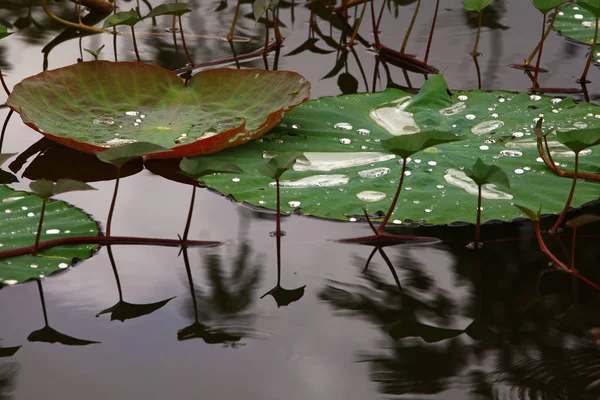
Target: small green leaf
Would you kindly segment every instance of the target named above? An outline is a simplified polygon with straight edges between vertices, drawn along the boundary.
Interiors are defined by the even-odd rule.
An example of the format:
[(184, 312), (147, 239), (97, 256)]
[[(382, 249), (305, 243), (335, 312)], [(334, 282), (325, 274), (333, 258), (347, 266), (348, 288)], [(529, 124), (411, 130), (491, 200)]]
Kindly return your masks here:
[(122, 25), (134, 26), (136, 24), (141, 20), (138, 13), (134, 8), (129, 11), (125, 12), (120, 12), (112, 15), (106, 19), (104, 23), (103, 28), (107, 28)]
[(576, 4), (587, 10), (593, 14), (597, 19), (600, 18), (600, 0), (579, 0)]
[(532, 0), (535, 7), (540, 11), (545, 14), (557, 7), (568, 2), (570, 0)]
[(566, 223), (566, 225), (572, 228), (578, 228), (585, 225), (592, 223), (599, 222), (600, 220), (600, 216), (592, 215), (588, 214), (584, 214), (576, 217), (570, 220)]
[(258, 172), (267, 177), (274, 179), (279, 179), (282, 174), (286, 171), (292, 168), (297, 158), (301, 157), (304, 153), (296, 152), (287, 152), (285, 153), (280, 153), (275, 157), (271, 159), (267, 162), (258, 167)]
[(103, 45), (100, 47), (95, 51), (94, 51), (90, 49), (84, 48), (84, 50), (93, 56), (95, 60), (98, 60), (100, 53), (105, 46), (106, 45)]
[(521, 205), (515, 204), (515, 207), (519, 208), (522, 212), (526, 214), (532, 221), (538, 221), (540, 220), (541, 208), (541, 206), (536, 215), (531, 209)]
[(480, 157), (476, 161), (472, 168), (473, 169), (465, 169), (464, 172), (470, 178), (479, 186), (487, 184), (493, 184), (501, 187), (504, 191), (511, 192), (509, 179), (506, 173), (499, 167), (492, 165), (488, 165), (483, 162)]
[(417, 152), (436, 145), (439, 144), (461, 140), (461, 138), (449, 133), (441, 131), (433, 131), (425, 131), (414, 134), (403, 135), (381, 141), (381, 143), (385, 149), (403, 158), (407, 158)]
[(60, 179), (54, 182), (44, 179), (40, 179), (29, 184), (31, 191), (40, 198), (47, 199), (52, 196), (72, 191), (95, 190), (95, 188), (83, 182), (70, 179)]
[(0, 24), (0, 39), (1, 39), (8, 36), (12, 34), (14, 32), (8, 32), (8, 29), (4, 26)]
[(235, 173), (244, 174), (243, 170), (234, 164), (213, 159), (208, 159), (201, 157), (196, 157), (192, 158), (186, 158), (182, 159), (179, 165), (182, 174), (194, 179), (198, 179), (203, 176), (216, 173)]
[(255, 0), (252, 5), (255, 21), (258, 21), (263, 14), (269, 9), (274, 10), (278, 6), (279, 0)]
[(163, 4), (156, 7), (143, 18), (151, 18), (159, 16), (167, 15), (171, 15), (180, 16), (192, 10), (189, 7), (188, 3), (169, 3), (167, 4)]
[(557, 141), (562, 143), (575, 153), (578, 153), (590, 147), (600, 144), (600, 129), (596, 128), (587, 128), (589, 129), (574, 130), (557, 133)]
[(465, 10), (470, 11), (476, 11), (480, 12), (494, 1), (495, 0), (463, 0), (463, 6)]
[(152, 143), (142, 142), (135, 142), (111, 148), (104, 151), (97, 152), (96, 155), (101, 161), (112, 164), (119, 167), (131, 160), (137, 158), (152, 154), (164, 152), (170, 150)]

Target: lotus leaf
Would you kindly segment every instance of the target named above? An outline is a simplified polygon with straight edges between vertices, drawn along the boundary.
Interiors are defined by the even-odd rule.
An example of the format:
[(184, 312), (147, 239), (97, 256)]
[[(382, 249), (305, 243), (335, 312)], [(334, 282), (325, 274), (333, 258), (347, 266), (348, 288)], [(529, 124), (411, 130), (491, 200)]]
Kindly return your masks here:
[[(569, 4), (561, 9), (554, 24), (554, 28), (562, 35), (575, 41), (589, 45), (592, 45), (594, 36), (596, 19), (592, 13), (585, 9), (578, 4)], [(600, 57), (600, 53), (596, 52), (594, 55), (594, 61), (599, 63)]]
[[(25, 192), (16, 191), (6, 186), (0, 186), (0, 250), (4, 250), (34, 245), (39, 220), (42, 202), (40, 198)], [(58, 247), (42, 251), (36, 256), (29, 255), (0, 259), (0, 285), (20, 283), (30, 279), (47, 276), (57, 271), (63, 270), (72, 265), (74, 261), (89, 258), (97, 245), (79, 245)], [(72, 207), (61, 201), (52, 201), (47, 203), (41, 241), (62, 237), (75, 236), (93, 236), (98, 235), (99, 231), (97, 223), (79, 209)]]
[(158, 66), (134, 62), (89, 61), (42, 73), (24, 80), (15, 87), (7, 102), (10, 107), (19, 113), (26, 124), (49, 138), (67, 146), (90, 153), (137, 141), (149, 142), (174, 150), (148, 156), (155, 158), (188, 157), (215, 152), (244, 143), (265, 133), (275, 125), (289, 109), (307, 100), (310, 94), (310, 84), (299, 74), (287, 71), (267, 71), (256, 69), (239, 70), (224, 68), (203, 71), (193, 76), (187, 85), (174, 73)]
[[(304, 153), (281, 180), (282, 211), (297, 210), (305, 214), (340, 220), (355, 220), (365, 206), (371, 214), (387, 211), (397, 187), (401, 169), (400, 158), (384, 149), (382, 141), (396, 136), (438, 130), (457, 136), (462, 140), (437, 145), (410, 156), (400, 199), (391, 221), (399, 223), (407, 219), (442, 224), (457, 221), (475, 222), (477, 186), (464, 172), (479, 158), (487, 165), (500, 167), (509, 176), (511, 193), (489, 184), (483, 185), (484, 209), (482, 215), (483, 220), (511, 220), (523, 214), (511, 204), (518, 203), (536, 210), (543, 204), (545, 212), (561, 212), (572, 182), (551, 172), (539, 158), (534, 130), (541, 113), (544, 117), (544, 132), (553, 127), (559, 132), (588, 128), (600, 127), (600, 107), (587, 103), (576, 104), (574, 100), (500, 91), (493, 92), (479, 91), (447, 93), (447, 87), (441, 75), (428, 80), (417, 96), (393, 88), (382, 92), (328, 97), (310, 101), (294, 109), (267, 135), (244, 146), (236, 147), (205, 158), (236, 163), (247, 173), (243, 176), (207, 176), (202, 179), (206, 185), (238, 200), (273, 209), (276, 205), (275, 182), (262, 176), (257, 170), (266, 160), (284, 152), (300, 152)], [(574, 168), (574, 153), (557, 141), (554, 131), (547, 137), (554, 159), (564, 171)], [(573, 205), (578, 206), (600, 197), (600, 184), (588, 180), (578, 183)], [(600, 148), (596, 146), (580, 153), (580, 172), (600, 173)]]

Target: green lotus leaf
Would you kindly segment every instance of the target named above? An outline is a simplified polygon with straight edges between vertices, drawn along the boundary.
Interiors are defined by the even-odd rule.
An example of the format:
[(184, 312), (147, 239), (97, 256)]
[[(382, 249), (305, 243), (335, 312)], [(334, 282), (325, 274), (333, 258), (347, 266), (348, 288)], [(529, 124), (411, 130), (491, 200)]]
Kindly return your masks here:
[(594, 18), (600, 18), (600, 0), (580, 0), (575, 3), (590, 12), (596, 17)]
[[(39, 221), (42, 202), (38, 197), (25, 192), (16, 191), (6, 186), (0, 186), (0, 250), (5, 250), (29, 246), (33, 245)], [(47, 276), (57, 271), (64, 270), (78, 260), (89, 258), (97, 247), (96, 245), (79, 245), (58, 247), (42, 251), (36, 256), (29, 255), (0, 259), (0, 285), (20, 283), (30, 279)], [(41, 241), (63, 237), (74, 236), (95, 236), (99, 234), (98, 225), (90, 217), (80, 210), (61, 201), (51, 201), (46, 205)]]
[(471, 169), (465, 169), (465, 174), (479, 186), (482, 186), (488, 184), (492, 184), (497, 186), (509, 193), (511, 192), (509, 179), (505, 172), (500, 168), (498, 166), (485, 164), (479, 157)]
[[(441, 76), (430, 77), (422, 89), (419, 104), (411, 104), (413, 95), (397, 89), (388, 89), (382, 92), (328, 97), (310, 101), (294, 109), (268, 135), (244, 145), (203, 157), (237, 164), (247, 173), (243, 176), (207, 176), (202, 179), (206, 185), (237, 200), (272, 209), (276, 208), (276, 193), (274, 181), (261, 175), (257, 169), (267, 160), (285, 152), (303, 152), (281, 181), (282, 210), (338, 220), (353, 220), (362, 214), (365, 206), (371, 214), (387, 211), (397, 189), (401, 171), (400, 158), (383, 147), (383, 140), (435, 130), (443, 131), (462, 140), (437, 145), (416, 153), (409, 158), (402, 191), (391, 221), (398, 223), (407, 219), (442, 224), (458, 221), (476, 222), (477, 186), (465, 173), (464, 168), (470, 168), (478, 157), (487, 165), (500, 167), (509, 176), (512, 193), (492, 184), (483, 185), (484, 208), (481, 220), (510, 220), (522, 217), (522, 213), (511, 204), (518, 203), (537, 210), (543, 203), (545, 212), (561, 213), (572, 183), (570, 179), (560, 177), (548, 169), (539, 157), (534, 129), (541, 113), (544, 115), (543, 132), (554, 129), (547, 137), (553, 158), (562, 170), (573, 171), (574, 153), (556, 140), (556, 133), (579, 129), (600, 127), (600, 107), (587, 103), (576, 104), (572, 98), (561, 99), (523, 93), (474, 91), (449, 94)], [(573, 206), (576, 207), (600, 197), (600, 184), (590, 181), (580, 181), (575, 192)], [(580, 158), (580, 172), (600, 173), (600, 147), (595, 146), (582, 152)]]
[(151, 18), (159, 16), (167, 15), (171, 15), (180, 16), (191, 11), (188, 3), (168, 3), (166, 4), (162, 4), (152, 9), (144, 18)]
[(289, 152), (287, 153), (278, 153), (275, 157), (270, 159), (269, 161), (262, 165), (258, 168), (258, 172), (267, 177), (274, 179), (279, 179), (283, 173), (292, 168), (296, 161), (303, 154), (299, 152)]
[(245, 172), (235, 164), (223, 162), (216, 160), (207, 160), (202, 157), (196, 157), (194, 158), (186, 158), (182, 159), (179, 165), (182, 174), (194, 179), (198, 179), (206, 175), (218, 173), (233, 173), (242, 174)]
[[(561, 8), (554, 24), (554, 29), (562, 35), (575, 41), (589, 45), (593, 44), (593, 41), (595, 30), (596, 19), (593, 13), (584, 8), (579, 4), (570, 4)], [(594, 60), (596, 63), (600, 61), (600, 53), (596, 52), (594, 55)], [(582, 67), (585, 62), (582, 58)]]
[(568, 2), (570, 0), (532, 0), (535, 7), (544, 14), (561, 5)]
[(256, 69), (241, 70), (224, 68), (203, 71), (193, 76), (187, 85), (174, 73), (158, 66), (135, 62), (89, 61), (42, 73), (24, 80), (15, 87), (6, 104), (20, 114), (26, 124), (51, 139), (73, 148), (90, 153), (138, 141), (153, 143), (174, 151), (150, 155), (154, 158), (188, 157), (217, 152), (225, 148), (242, 144), (265, 133), (276, 124), (289, 109), (307, 100), (310, 95), (310, 84), (299, 74), (287, 71), (268, 71)]
[(585, 129), (563, 132), (558, 132), (556, 139), (559, 142), (563, 144), (574, 152), (579, 153), (586, 149), (600, 144), (600, 128), (592, 128), (590, 129)]
[(517, 204), (514, 205), (533, 221), (538, 221), (540, 220), (541, 212), (541, 208), (539, 209), (537, 213), (527, 207)]
[(481, 11), (493, 2), (495, 0), (463, 0), (463, 8), (468, 11), (476, 11), (480, 12)]
[(460, 138), (455, 135), (441, 131), (428, 131), (415, 134), (402, 135), (393, 138), (387, 139), (382, 142), (384, 149), (403, 158), (407, 158), (418, 152), (439, 144), (460, 140)]
[(134, 8), (129, 11), (116, 13), (107, 18), (104, 23), (103, 28), (107, 28), (122, 25), (133, 26), (138, 23), (141, 19), (138, 13)]
[(165, 147), (151, 143), (145, 142), (136, 142), (132, 143), (129, 143), (102, 151), (96, 153), (96, 156), (102, 161), (120, 167), (129, 161), (152, 154), (163, 153), (169, 151)]
[(277, 8), (279, 0), (256, 0), (252, 3), (253, 13), (255, 21), (258, 21), (263, 14), (269, 9), (273, 10)]
[(0, 39), (4, 38), (12, 34), (14, 32), (8, 32), (8, 29), (4, 26), (1, 23), (0, 26)]
[(30, 188), (34, 194), (43, 199), (48, 199), (49, 197), (64, 193), (75, 191), (92, 190), (96, 190), (95, 188), (83, 182), (70, 179), (60, 179), (54, 182), (44, 179), (40, 179), (29, 184)]

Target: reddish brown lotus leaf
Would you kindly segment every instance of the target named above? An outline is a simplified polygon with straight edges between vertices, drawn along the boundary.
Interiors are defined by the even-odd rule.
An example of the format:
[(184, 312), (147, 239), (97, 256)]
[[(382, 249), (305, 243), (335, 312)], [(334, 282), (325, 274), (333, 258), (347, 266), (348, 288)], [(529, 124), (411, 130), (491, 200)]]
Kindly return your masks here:
[(188, 157), (214, 153), (229, 147), (240, 145), (267, 132), (293, 107), (307, 100), (310, 95), (310, 84), (298, 73), (287, 71), (268, 71), (257, 69), (242, 70), (223, 68), (203, 71), (193, 76), (187, 85), (174, 73), (159, 66), (134, 62), (91, 61), (41, 73), (24, 80), (15, 87), (7, 102), (10, 107), (20, 114), (24, 123), (56, 142), (81, 151), (91, 153), (135, 141), (151, 142), (173, 150), (169, 152), (154, 154), (147, 158), (171, 158)]

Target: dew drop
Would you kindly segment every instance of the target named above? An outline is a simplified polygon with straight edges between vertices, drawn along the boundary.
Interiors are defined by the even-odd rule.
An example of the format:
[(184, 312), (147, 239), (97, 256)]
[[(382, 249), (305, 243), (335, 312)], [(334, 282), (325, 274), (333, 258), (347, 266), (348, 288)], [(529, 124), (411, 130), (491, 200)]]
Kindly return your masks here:
[(35, 215), (35, 213), (31, 212), (26, 215), (29, 217), (34, 217)]
[[(280, 187), (287, 188), (299, 188), (297, 189), (316, 187), (334, 187), (348, 184), (350, 178), (346, 175), (338, 174), (333, 174), (329, 175), (317, 175), (301, 178), (297, 180), (288, 180), (280, 181)], [(276, 187), (276, 182), (270, 182), (269, 187)]]
[(266, 201), (264, 200), (260, 200), (258, 203), (261, 205), (265, 205), (266, 203)]
[(92, 123), (96, 125), (104, 125), (109, 126), (115, 124), (115, 122), (113, 118), (111, 117), (103, 116), (92, 120)]
[(580, 20), (584, 18), (585, 17), (581, 14), (575, 14), (573, 17), (576, 19)]
[(348, 131), (353, 129), (353, 126), (350, 124), (345, 122), (335, 123), (334, 128), (336, 129)]
[(356, 222), (357, 220), (358, 219), (354, 217), (350, 217), (349, 220), (351, 222)]
[(460, 95), (459, 97), (458, 95), (458, 100), (463, 101), (464, 101), (468, 100), (468, 96), (464, 95)]
[(515, 150), (503, 150), (499, 153), (503, 156), (512, 157), (520, 157), (524, 154), (522, 152)]
[(426, 213), (431, 213), (432, 211), (433, 210), (428, 208), (424, 210)]
[(343, 138), (339, 140), (340, 143), (345, 145), (350, 144), (352, 143), (351, 139), (347, 138)]
[(554, 98), (550, 100), (552, 104), (556, 104), (560, 103), (563, 99), (561, 98)]
[(543, 98), (539, 95), (534, 95), (536, 94), (529, 96), (530, 100), (534, 101), (538, 101), (542, 99)]
[(584, 129), (588, 127), (588, 125), (584, 123), (580, 122), (576, 122), (572, 125), (576, 128), (579, 129)]
[(483, 150), (489, 150), (489, 146), (485, 145), (482, 145), (478, 147), (480, 148), (478, 149)]
[(28, 210), (28, 207), (24, 206), (23, 206), (22, 205), (21, 210), (25, 210), (23, 211)]
[(289, 203), (288, 201), (288, 206), (291, 207), (298, 207), (302, 204), (301, 203), (300, 201), (290, 201)]
[(9, 285), (14, 285), (18, 283), (18, 281), (14, 280), (7, 280), (3, 281), (4, 284)]
[(504, 122), (499, 120), (494, 120), (496, 121), (485, 121), (478, 124), (474, 126), (471, 130), (472, 133), (476, 135), (488, 134), (500, 128), (504, 125)]
[(230, 180), (233, 182), (240, 182), (240, 178), (235, 177)]
[(439, 110), (439, 114), (443, 115), (444, 116), (450, 116), (458, 114), (464, 111), (467, 107), (466, 103), (462, 102), (459, 102), (451, 106)]
[(444, 187), (444, 185), (439, 184), (435, 186), (439, 189), (443, 189)]
[(368, 135), (370, 134), (370, 130), (362, 128), (361, 128), (357, 130), (357, 134), (361, 135), (365, 136), (363, 135)]
[(433, 166), (437, 165), (437, 162), (435, 161), (428, 161), (428, 165)]
[(46, 234), (56, 234), (60, 233), (60, 230), (58, 229), (48, 229), (47, 231), (46, 229)]
[(293, 124), (292, 127), (294, 129), (301, 129), (301, 125), (297, 124)]
[(416, 204), (420, 204), (420, 200), (414, 200), (413, 203)]
[(364, 178), (376, 178), (387, 174), (392, 171), (391, 170), (390, 168), (384, 167), (378, 167), (380, 168), (376, 168), (360, 171), (359, 170), (358, 175)]
[(374, 191), (372, 191), (368, 190), (370, 191), (363, 191), (359, 193), (356, 194), (356, 196), (359, 200), (367, 202), (377, 202), (382, 200), (386, 198), (386, 194), (382, 192)]
[(524, 136), (524, 133), (522, 132), (516, 132), (512, 133), (512, 136), (516, 138), (520, 138)]
[(501, 103), (505, 102), (506, 100), (506, 99), (502, 97), (497, 100)]
[(476, 116), (472, 114), (468, 114), (464, 117), (468, 120), (472, 120), (476, 119)]
[(68, 267), (69, 265), (66, 263), (61, 263), (57, 266), (61, 269), (64, 269)]
[(397, 219), (395, 220), (393, 220), (392, 223), (395, 224), (402, 224), (402, 221)]
[(411, 171), (405, 171), (404, 176), (409, 176), (413, 173)]
[(36, 264), (31, 264), (30, 267), (34, 269), (38, 268), (38, 265)]
[(526, 171), (522, 170), (524, 169), (518, 168), (514, 170), (514, 173), (518, 174), (522, 174)]

